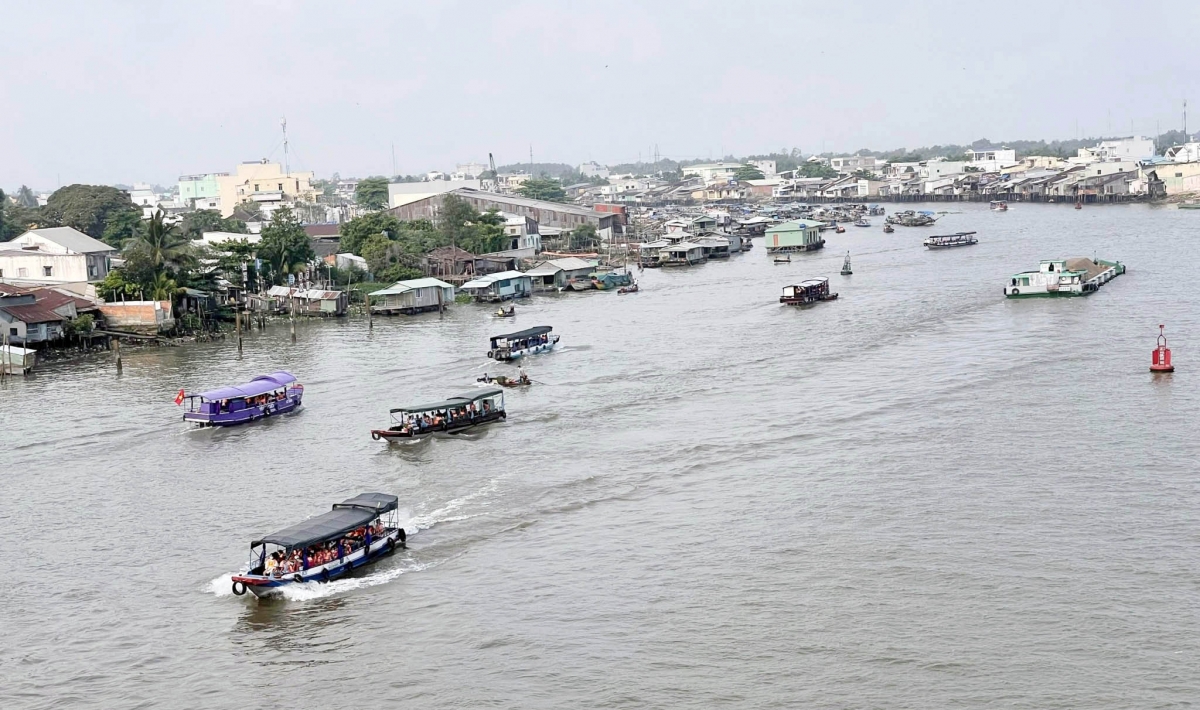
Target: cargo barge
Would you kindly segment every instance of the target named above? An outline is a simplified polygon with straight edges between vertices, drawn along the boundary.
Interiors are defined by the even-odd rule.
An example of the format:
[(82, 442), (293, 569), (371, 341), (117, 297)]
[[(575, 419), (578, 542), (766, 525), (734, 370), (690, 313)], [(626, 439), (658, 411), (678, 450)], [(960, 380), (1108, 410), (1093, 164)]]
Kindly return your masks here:
[(1125, 273), (1126, 266), (1118, 261), (1093, 260), (1081, 257), (1062, 260), (1045, 260), (1041, 262), (1039, 270), (1014, 274), (1004, 288), (1005, 296), (1009, 298), (1075, 296), (1085, 296), (1097, 291), (1103, 284)]

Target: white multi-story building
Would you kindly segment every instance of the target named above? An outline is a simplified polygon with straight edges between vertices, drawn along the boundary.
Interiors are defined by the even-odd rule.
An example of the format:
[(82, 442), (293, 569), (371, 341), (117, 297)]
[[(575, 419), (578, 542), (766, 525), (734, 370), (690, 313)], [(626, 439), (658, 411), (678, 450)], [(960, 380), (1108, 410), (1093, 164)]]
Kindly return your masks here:
[(756, 168), (763, 173), (764, 179), (769, 179), (775, 177), (777, 174), (777, 163), (773, 160), (752, 160), (747, 163)]
[(1139, 136), (1135, 136), (1126, 139), (1103, 141), (1092, 147), (1078, 149), (1076, 157), (1070, 160), (1075, 163), (1084, 164), (1100, 161), (1141, 160), (1155, 155), (1155, 145), (1153, 140)]
[(585, 177), (607, 178), (611, 175), (609, 168), (594, 162), (588, 162), (579, 165), (579, 172)]
[(971, 158), (968, 164), (971, 168), (985, 172), (998, 172), (1002, 170), (1019, 164), (1015, 156), (1015, 150), (1011, 149), (992, 149), (970, 151)]
[(700, 177), (703, 182), (707, 183), (719, 178), (727, 178), (732, 176), (744, 164), (729, 162), (720, 162), (716, 163), (699, 164), (682, 167), (682, 171), (685, 176), (692, 175)]
[(861, 170), (872, 172), (876, 170), (877, 159), (873, 156), (861, 156), (855, 155), (830, 158), (829, 163), (830, 167), (842, 173), (848, 174)]

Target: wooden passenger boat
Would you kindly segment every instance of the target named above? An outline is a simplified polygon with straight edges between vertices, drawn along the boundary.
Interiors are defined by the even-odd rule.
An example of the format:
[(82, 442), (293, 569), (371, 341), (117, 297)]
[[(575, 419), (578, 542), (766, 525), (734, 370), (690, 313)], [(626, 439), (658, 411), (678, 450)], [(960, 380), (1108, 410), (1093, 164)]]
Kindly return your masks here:
[(961, 232), (950, 235), (937, 235), (928, 237), (923, 241), (923, 245), (929, 249), (942, 249), (968, 246), (977, 244), (978, 240), (975, 236), (976, 232)]
[(618, 289), (618, 295), (630, 294), (639, 292), (639, 285), (635, 282), (629, 286), (623, 287)]
[(492, 384), (507, 388), (513, 388), (530, 386), (534, 383), (523, 373), (517, 378), (512, 378), (502, 375), (492, 377), (486, 374), (482, 377), (477, 379), (477, 382)]
[(192, 422), (202, 426), (232, 426), (293, 411), (301, 407), (304, 388), (290, 372), (278, 371), (270, 374), (257, 376), (247, 383), (194, 394), (185, 394), (182, 389), (176, 399), (178, 405), (186, 401), (188, 409), (183, 416), (184, 421)]
[(493, 422), (506, 419), (502, 389), (490, 388), (460, 395), (440, 402), (395, 408), (390, 410), (392, 425), (385, 429), (371, 430), (371, 437), (376, 440), (415, 440), (437, 435), (456, 435)]
[(558, 335), (551, 334), (552, 326), (538, 326), (533, 328), (507, 334), (495, 336), (490, 339), (491, 349), (487, 352), (488, 357), (501, 361), (510, 361), (529, 355), (551, 350), (560, 339)]
[(999, 211), (1003, 212), (1008, 210), (1008, 204), (1004, 201), (991, 201), (989, 204), (990, 209), (993, 211)]
[(828, 278), (818, 278), (804, 281), (796, 285), (791, 285), (783, 287), (783, 294), (780, 298), (780, 303), (787, 305), (806, 305), (826, 301), (836, 300), (839, 294), (830, 292)]
[(894, 233), (894, 227), (889, 223), (890, 224), (885, 224), (883, 229), (884, 233)]
[(406, 545), (406, 532), (399, 526), (397, 514), (398, 500), (394, 495), (368, 492), (334, 505), (331, 511), (263, 537), (251, 543), (251, 556), (246, 571), (232, 576), (232, 592), (240, 597), (248, 591), (260, 598), (278, 594), (291, 585), (329, 581), (349, 574), (352, 570), (368, 565)]
[(504, 307), (499, 308), (493, 315), (498, 318), (515, 317), (515, 306), (511, 306), (507, 309), (502, 308)]

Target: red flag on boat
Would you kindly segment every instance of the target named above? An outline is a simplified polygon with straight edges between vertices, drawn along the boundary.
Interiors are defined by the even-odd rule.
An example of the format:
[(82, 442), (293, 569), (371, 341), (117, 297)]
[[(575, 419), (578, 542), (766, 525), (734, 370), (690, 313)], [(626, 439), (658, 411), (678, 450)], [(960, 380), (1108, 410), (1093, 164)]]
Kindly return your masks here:
[(177, 395), (174, 400), (176, 405), (181, 405), (185, 398), (185, 389), (180, 389)]

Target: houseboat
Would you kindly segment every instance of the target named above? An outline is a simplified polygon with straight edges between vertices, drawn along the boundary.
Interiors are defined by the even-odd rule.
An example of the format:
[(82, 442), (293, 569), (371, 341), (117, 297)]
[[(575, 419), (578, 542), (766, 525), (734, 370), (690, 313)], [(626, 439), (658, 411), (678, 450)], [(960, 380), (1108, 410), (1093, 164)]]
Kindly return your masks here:
[(435, 278), (430, 277), (418, 279), (399, 281), (384, 289), (372, 292), (368, 296), (371, 301), (371, 313), (384, 315), (402, 314), (411, 315), (428, 311), (436, 311), (454, 302), (454, 287), (450, 284)]
[(301, 407), (304, 388), (290, 372), (278, 371), (270, 374), (257, 376), (247, 383), (194, 394), (185, 394), (182, 389), (176, 399), (177, 405), (186, 401), (188, 409), (183, 416), (184, 421), (192, 422), (202, 426), (232, 426), (293, 411)]
[(471, 295), (478, 302), (500, 302), (513, 299), (528, 297), (532, 294), (533, 288), (532, 278), (527, 274), (517, 271), (506, 271), (480, 276), (463, 284), (461, 290)]
[(992, 211), (999, 211), (1003, 212), (1008, 210), (1008, 204), (1004, 201), (991, 201), (989, 205)]
[(660, 239), (640, 244), (638, 251), (638, 256), (639, 266), (645, 268), (653, 268), (661, 266), (661, 251), (671, 246), (671, 242), (665, 239)]
[(960, 247), (974, 245), (978, 243), (975, 232), (961, 232), (950, 235), (944, 235), (930, 236), (923, 241), (923, 245), (929, 249), (940, 249)]
[(312, 582), (326, 582), (348, 574), (353, 570), (370, 564), (406, 545), (406, 532), (398, 525), (398, 498), (390, 494), (367, 492), (332, 506), (331, 511), (252, 541), (250, 559), (245, 571), (232, 576), (232, 592), (240, 597), (248, 591), (259, 598), (280, 594), (290, 585)]
[(1074, 296), (1089, 295), (1117, 276), (1125, 273), (1126, 267), (1118, 261), (1093, 260), (1081, 257), (1070, 259), (1041, 261), (1039, 270), (1014, 274), (1003, 288), (1007, 298)]
[(766, 230), (765, 239), (766, 250), (769, 255), (818, 250), (824, 247), (826, 241), (819, 235), (824, 223), (814, 220), (799, 219), (781, 223), (773, 226)]
[(684, 241), (663, 248), (659, 253), (661, 266), (666, 267), (689, 266), (705, 261), (703, 249), (700, 245)]
[(529, 329), (490, 338), (491, 349), (487, 353), (488, 357), (501, 361), (511, 361), (521, 357), (551, 350), (559, 342), (560, 336), (552, 334), (552, 326), (538, 326)]
[(885, 208), (878, 204), (871, 204), (868, 208), (868, 214), (871, 216), (883, 216), (886, 212)]
[(831, 293), (829, 289), (829, 283), (827, 278), (819, 278), (804, 281), (797, 285), (791, 285), (783, 287), (783, 294), (780, 298), (780, 303), (788, 305), (805, 305), (834, 300), (838, 297), (838, 293)]
[(453, 436), (496, 421), (506, 419), (503, 390), (496, 388), (488, 388), (457, 396), (441, 402), (390, 409), (392, 424), (386, 429), (371, 430), (373, 440), (415, 440), (437, 435), (442, 436)]

